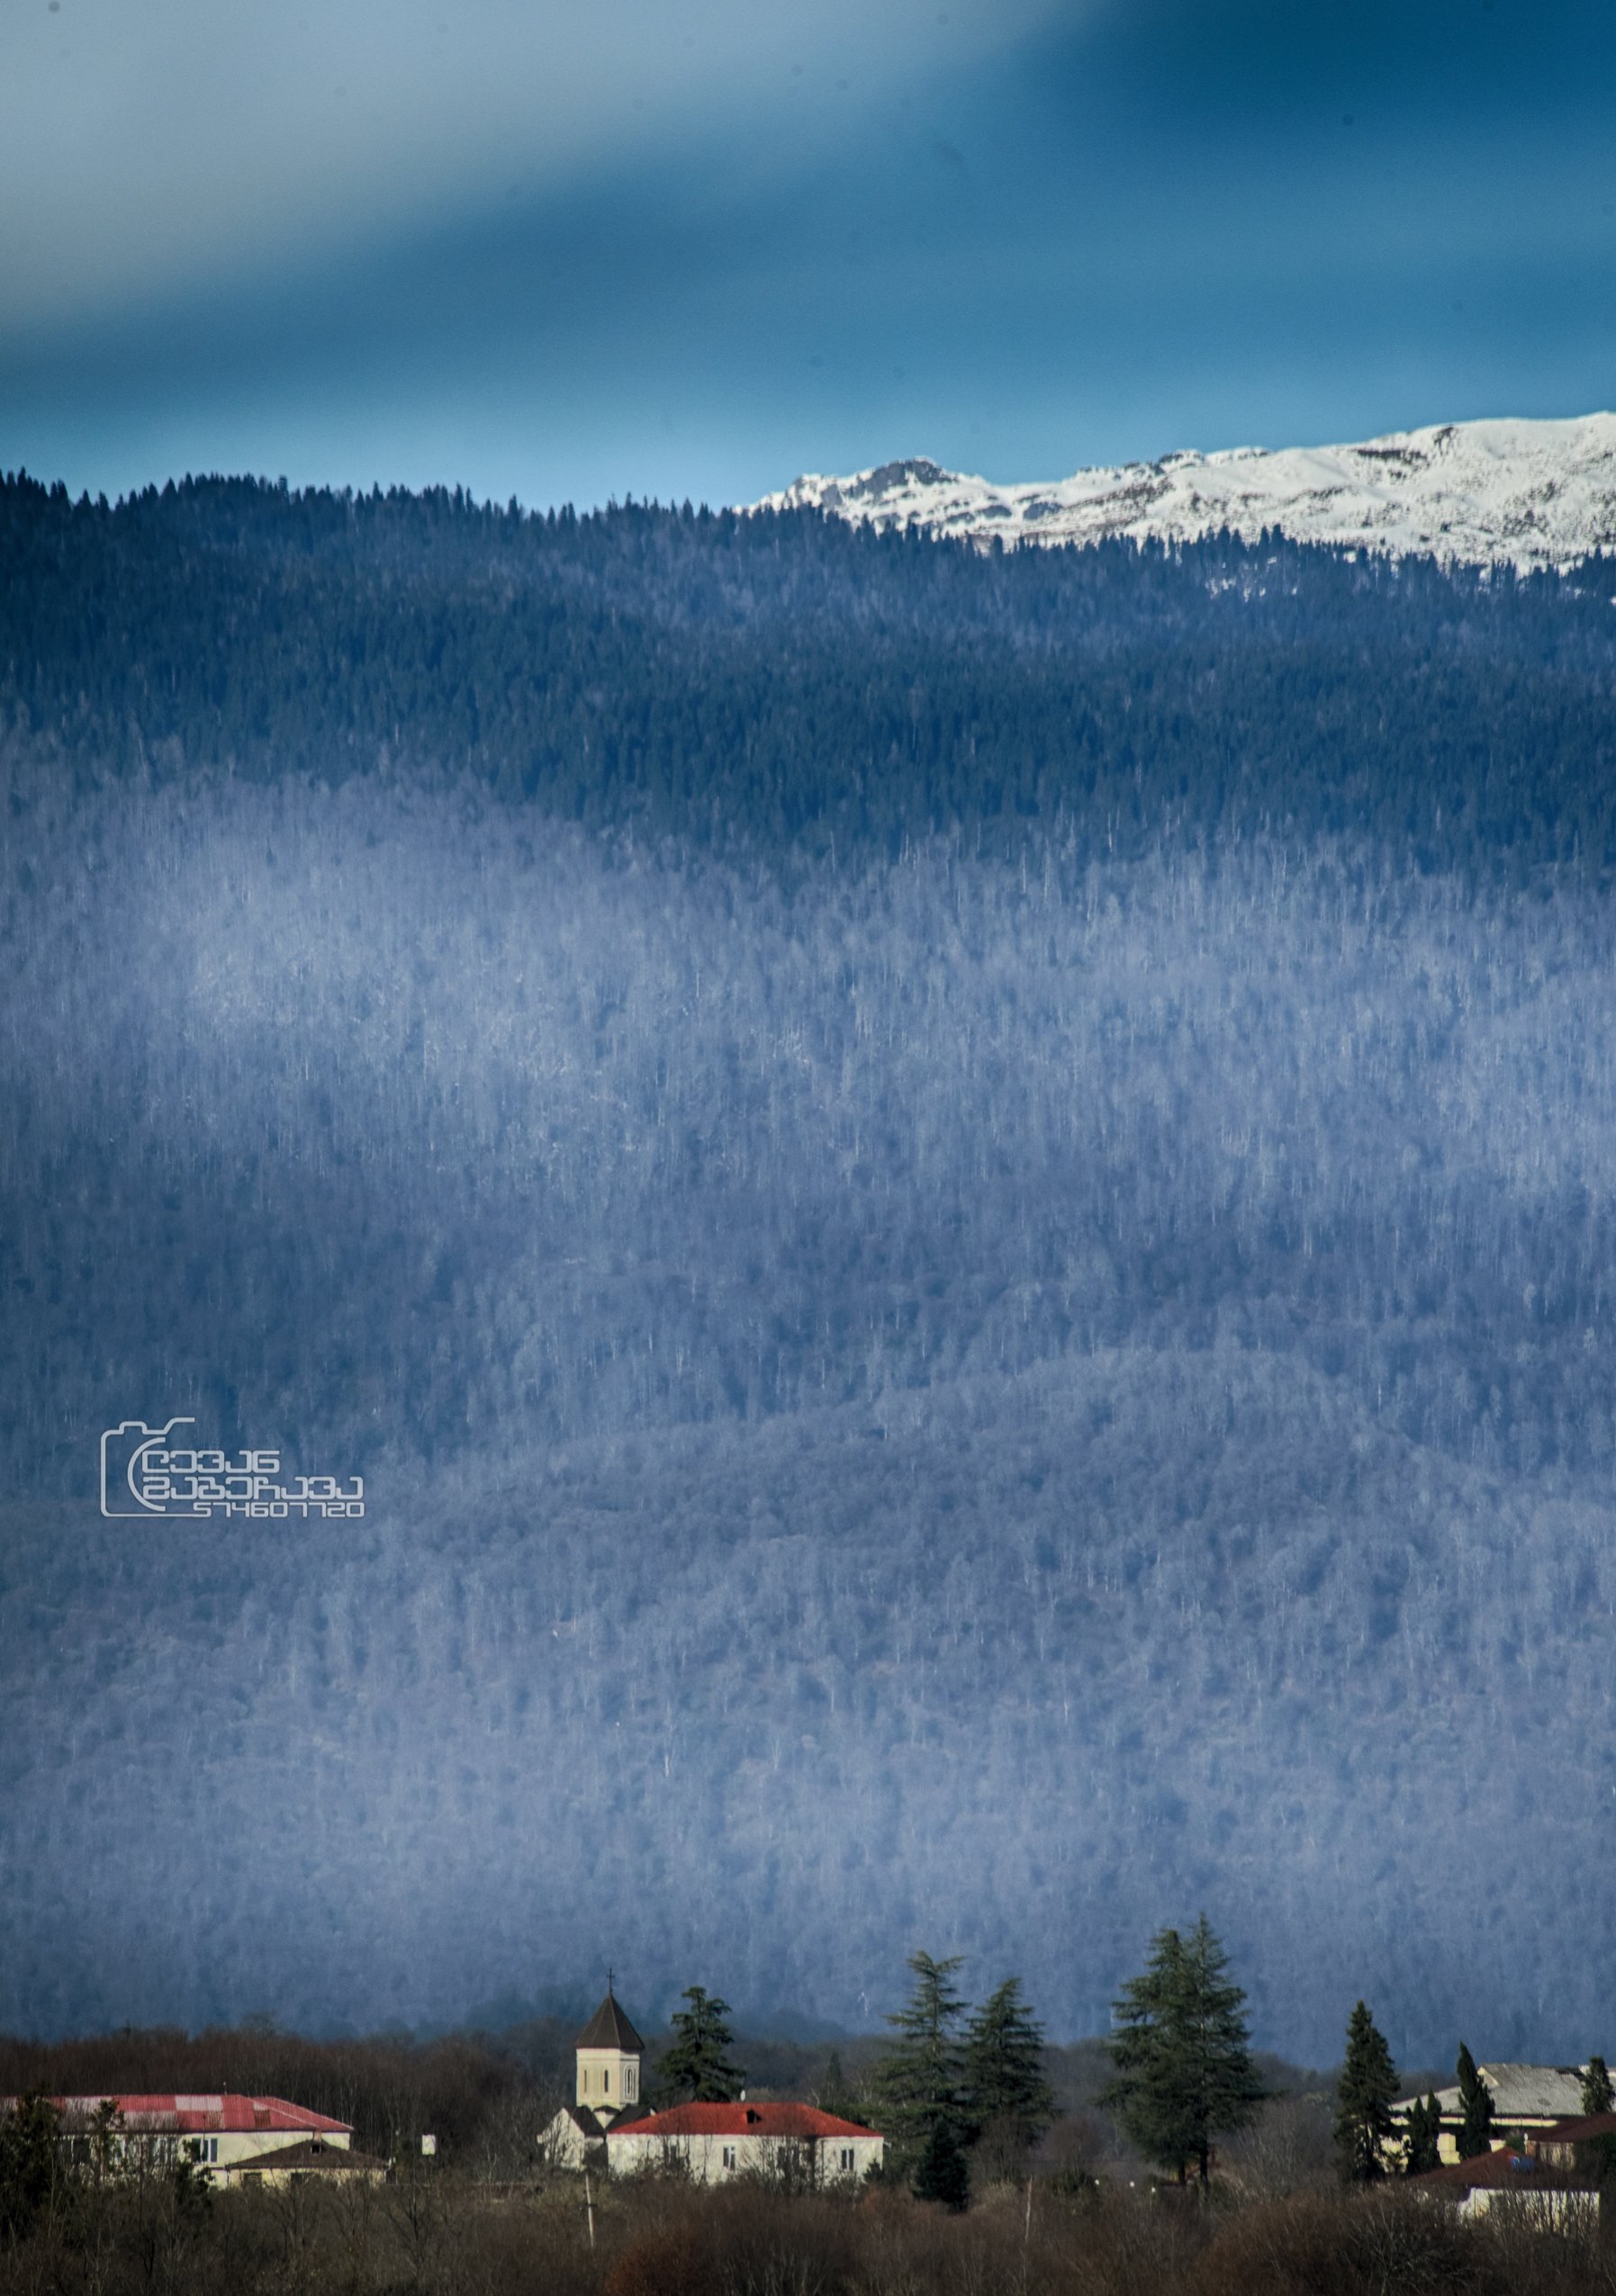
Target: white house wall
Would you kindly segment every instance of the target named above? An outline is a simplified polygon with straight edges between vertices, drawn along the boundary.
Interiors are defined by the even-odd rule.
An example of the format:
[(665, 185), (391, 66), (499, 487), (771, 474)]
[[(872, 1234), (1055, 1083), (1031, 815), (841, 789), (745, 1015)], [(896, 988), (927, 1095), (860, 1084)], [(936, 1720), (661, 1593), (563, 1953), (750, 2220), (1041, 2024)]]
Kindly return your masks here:
[[(885, 2141), (879, 2137), (803, 2139), (754, 2134), (700, 2136), (637, 2134), (631, 2129), (606, 2138), (609, 2163), (614, 2175), (659, 2170), (677, 2160), (695, 2183), (714, 2183), (745, 2175), (770, 2177), (781, 2172), (789, 2156), (816, 2153), (817, 2179), (822, 2183), (859, 2183), (882, 2157)], [(853, 2156), (850, 2167), (840, 2165), (844, 2153)]]

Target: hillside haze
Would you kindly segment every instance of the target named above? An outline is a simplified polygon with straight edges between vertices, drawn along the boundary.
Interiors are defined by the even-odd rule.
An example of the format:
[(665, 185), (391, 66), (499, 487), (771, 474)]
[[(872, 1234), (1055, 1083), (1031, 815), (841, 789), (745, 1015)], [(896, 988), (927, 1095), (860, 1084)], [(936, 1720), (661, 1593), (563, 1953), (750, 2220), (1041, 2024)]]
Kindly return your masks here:
[[(1326, 2063), (1360, 1993), (1409, 2063), (1606, 2048), (1604, 1837), (1616, 1814), (1611, 1714), (1616, 990), (1610, 737), (1616, 569), (1514, 576), (1238, 540), (1005, 554), (790, 513), (529, 518), (449, 497), (339, 497), (210, 481), (108, 509), (13, 481), (0, 491), (0, 681), (5, 688), (0, 1282), (9, 1458), (0, 1560), (3, 2023), (31, 2030), (269, 2010), (310, 2025), (453, 2019), (478, 2001), (586, 1987), (609, 1958), (637, 2018), (700, 1980), (761, 2021), (787, 2009), (866, 2029), (901, 1991), (907, 1951), (963, 1952), (976, 1993), (1016, 1970), (1058, 2036), (1096, 2030), (1159, 1925), (1208, 1912), (1252, 1993), (1260, 2041)], [(362, 1523), (203, 1528), (102, 1521), (95, 1485), (101, 1430), (180, 1412), (211, 1439), (367, 1481)]]

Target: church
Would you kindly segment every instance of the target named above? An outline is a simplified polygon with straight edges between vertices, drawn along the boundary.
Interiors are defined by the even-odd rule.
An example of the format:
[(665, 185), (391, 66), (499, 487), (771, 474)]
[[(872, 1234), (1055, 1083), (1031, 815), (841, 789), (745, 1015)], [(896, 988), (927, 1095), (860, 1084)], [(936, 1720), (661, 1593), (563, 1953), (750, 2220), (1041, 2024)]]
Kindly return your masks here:
[(538, 2138), (541, 2156), (553, 2167), (603, 2166), (613, 2175), (674, 2167), (695, 2182), (712, 2184), (748, 2174), (768, 2178), (784, 2175), (822, 2186), (859, 2184), (884, 2158), (884, 2139), (878, 2132), (801, 2102), (687, 2102), (654, 2111), (642, 2099), (644, 2042), (608, 1985), (607, 1996), (575, 2039), (575, 2100), (558, 2112)]

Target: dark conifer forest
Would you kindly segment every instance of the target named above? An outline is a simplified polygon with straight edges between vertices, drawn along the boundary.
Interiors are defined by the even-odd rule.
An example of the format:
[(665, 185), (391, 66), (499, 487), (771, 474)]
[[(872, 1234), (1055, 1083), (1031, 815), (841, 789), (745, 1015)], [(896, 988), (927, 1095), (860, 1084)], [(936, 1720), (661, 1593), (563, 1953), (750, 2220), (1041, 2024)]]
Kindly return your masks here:
[[(1057, 2039), (1094, 2030), (1154, 1931), (1207, 1913), (1250, 1992), (1258, 2041), (1322, 2062), (1366, 1994), (1402, 2062), (1609, 2052), (1616, 1532), (1616, 566), (1524, 579), (1268, 543), (998, 554), (822, 521), (626, 506), (588, 518), (204, 480), (106, 507), (16, 478), (0, 486), (0, 1348), (6, 1471), (0, 1519), (0, 2026), (27, 2031), (269, 2011), (308, 2027), (451, 2021), (494, 1995), (596, 1990), (609, 1958), (636, 2015), (660, 2018), (695, 1976), (758, 2024), (787, 2010), (868, 2030), (916, 1948), (963, 1956), (974, 1998), (1014, 1969)], [(300, 1468), (366, 1479), (362, 1522), (141, 1525), (99, 1517), (101, 1430), (184, 1413), (224, 1449), (278, 1444)]]

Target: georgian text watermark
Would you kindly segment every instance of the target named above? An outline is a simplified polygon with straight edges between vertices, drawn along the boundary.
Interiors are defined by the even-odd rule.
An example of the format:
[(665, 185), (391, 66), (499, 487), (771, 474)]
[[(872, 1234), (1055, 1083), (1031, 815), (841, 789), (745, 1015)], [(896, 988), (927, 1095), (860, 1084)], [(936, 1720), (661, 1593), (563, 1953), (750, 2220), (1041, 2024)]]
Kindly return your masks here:
[(159, 1427), (128, 1419), (104, 1432), (100, 1440), (101, 1513), (117, 1519), (216, 1520), (234, 1517), (264, 1521), (362, 1517), (365, 1512), (364, 1479), (284, 1473), (279, 1448), (241, 1450), (232, 1462), (224, 1452), (172, 1439), (176, 1429), (194, 1427), (193, 1418), (176, 1416)]

